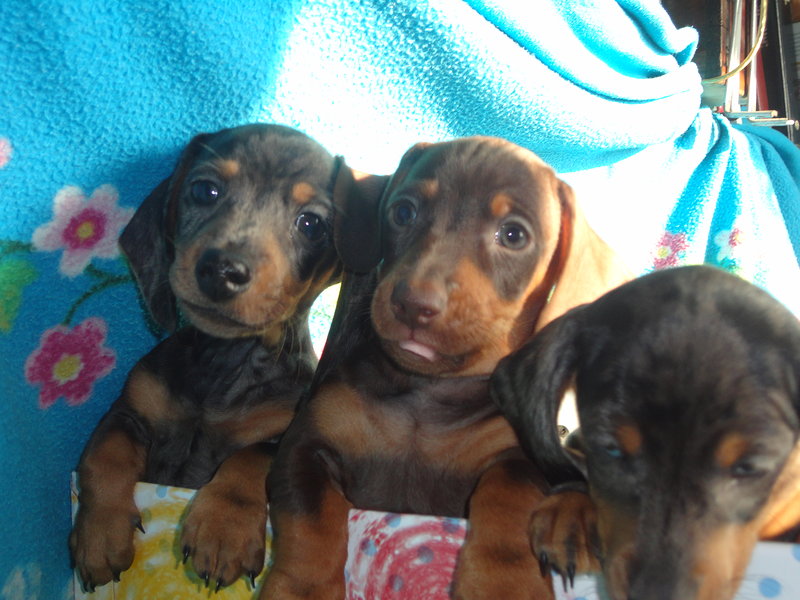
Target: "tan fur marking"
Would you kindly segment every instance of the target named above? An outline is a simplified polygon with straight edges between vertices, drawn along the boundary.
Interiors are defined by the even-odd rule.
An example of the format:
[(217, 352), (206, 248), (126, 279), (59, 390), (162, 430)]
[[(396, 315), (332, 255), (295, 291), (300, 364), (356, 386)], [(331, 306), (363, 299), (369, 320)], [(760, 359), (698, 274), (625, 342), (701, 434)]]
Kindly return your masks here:
[(624, 453), (629, 456), (635, 456), (640, 452), (643, 440), (641, 432), (636, 426), (630, 423), (623, 423), (618, 426), (616, 432), (616, 437)]
[(715, 451), (715, 459), (718, 466), (723, 469), (727, 469), (731, 467), (745, 455), (750, 445), (747, 439), (741, 434), (737, 432), (731, 432), (726, 435), (718, 445)]
[(797, 526), (800, 522), (800, 443), (796, 444), (774, 486), (769, 499), (759, 518), (760, 523), (759, 538), (764, 539), (774, 538)]
[(428, 198), (434, 198), (439, 190), (439, 183), (438, 179), (428, 179), (420, 181), (420, 189), (423, 195)]
[(390, 450), (392, 437), (388, 420), (379, 418), (371, 419), (368, 413), (371, 405), (364, 401), (355, 390), (343, 383), (333, 383), (322, 386), (315, 397), (313, 417), (314, 427), (341, 452), (352, 457), (361, 457), (369, 454), (370, 448), (376, 446)]
[(517, 439), (507, 420), (502, 415), (492, 419), (480, 422), (466, 428), (460, 428), (450, 432), (444, 432), (438, 429), (429, 432), (423, 431), (416, 441), (420, 452), (430, 464), (439, 464), (463, 473), (478, 473), (486, 469), (499, 453), (506, 451), (519, 445)]
[(603, 546), (603, 554), (609, 558), (622, 554), (628, 556), (635, 542), (637, 521), (635, 513), (618, 509), (613, 502), (609, 502), (595, 493), (591, 493), (591, 498), (596, 508), (597, 522), (599, 537)]
[(266, 402), (242, 414), (238, 414), (232, 419), (226, 414), (222, 415), (225, 420), (214, 424), (222, 430), (238, 445), (249, 445), (268, 440), (285, 431), (294, 415), (293, 406), (297, 399), (292, 397), (282, 400), (272, 397)]
[(276, 532), (272, 547), (274, 566), (264, 583), (259, 599), (284, 597), (301, 598), (344, 597), (344, 560), (347, 554), (347, 514), (352, 505), (337, 491), (332, 488), (329, 482), (320, 482), (325, 486), (320, 509), (315, 514), (301, 515), (278, 512), (273, 512), (271, 516)]
[(152, 423), (180, 418), (180, 414), (175, 414), (180, 410), (178, 405), (171, 400), (168, 389), (163, 382), (143, 366), (136, 365), (130, 374), (123, 393), (128, 404), (139, 414)]
[(499, 598), (515, 597), (520, 589), (527, 591), (525, 597), (547, 599), (552, 597), (552, 586), (550, 578), (541, 576), (537, 561), (531, 551), (527, 530), (532, 510), (545, 496), (534, 482), (538, 475), (532, 465), (522, 458), (499, 461), (482, 475), (470, 499), (469, 508), (469, 527), (465, 543), (459, 555), (454, 581), (455, 597), (460, 598), (480, 597), (483, 590), (493, 590)]
[(190, 549), (194, 568), (197, 573), (209, 573), (211, 581), (221, 580), (224, 586), (231, 584), (244, 572), (259, 573), (264, 562), (264, 533), (267, 516), (267, 495), (265, 481), (272, 458), (259, 447), (249, 446), (240, 449), (222, 462), (211, 481), (199, 489), (185, 513), (180, 540), (180, 547)]
[(490, 205), (492, 215), (497, 218), (501, 218), (507, 215), (511, 211), (513, 204), (512, 200), (506, 193), (499, 193), (492, 198)]
[(697, 600), (716, 600), (732, 597), (739, 584), (750, 559), (752, 551), (757, 541), (757, 528), (751, 523), (743, 525), (731, 524), (724, 525), (706, 535), (693, 550), (695, 558), (692, 571), (698, 582), (698, 592), (696, 596)]
[(94, 444), (84, 457), (79, 467), (82, 501), (113, 506), (131, 504), (134, 485), (144, 474), (145, 451), (143, 447), (135, 443), (127, 433), (117, 430), (112, 430)]
[(239, 174), (241, 170), (241, 166), (239, 162), (233, 159), (224, 159), (216, 161), (217, 168), (222, 176), (227, 179), (231, 179)]
[(299, 205), (305, 205), (313, 199), (315, 195), (315, 191), (314, 187), (306, 182), (298, 182), (293, 185), (291, 193), (292, 200)]

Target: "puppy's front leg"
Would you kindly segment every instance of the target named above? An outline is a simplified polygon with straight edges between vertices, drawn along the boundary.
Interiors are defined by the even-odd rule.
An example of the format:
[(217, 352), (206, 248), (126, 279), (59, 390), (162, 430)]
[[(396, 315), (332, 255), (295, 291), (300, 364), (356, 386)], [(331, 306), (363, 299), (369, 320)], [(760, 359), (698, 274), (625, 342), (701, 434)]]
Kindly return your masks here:
[(553, 598), (551, 576), (542, 574), (530, 548), (528, 533), (528, 523), (534, 507), (544, 498), (543, 485), (534, 466), (515, 449), (504, 456), (483, 473), (470, 499), (467, 537), (458, 558), (452, 596), (458, 600), (492, 600), (498, 598), (513, 600), (548, 600)]
[(135, 483), (142, 478), (145, 467), (145, 449), (130, 432), (130, 418), (120, 412), (111, 412), (95, 431), (78, 468), (79, 486), (79, 507), (69, 542), (74, 563), (85, 589), (89, 591), (112, 580), (119, 580), (120, 573), (130, 567), (134, 558), (133, 536), (134, 528), (142, 529), (141, 519), (133, 497)]
[[(288, 435), (283, 441), (269, 478), (270, 494), (270, 517), (274, 532), (272, 551), (273, 564), (258, 597), (262, 600), (342, 600), (345, 594), (344, 569), (347, 556), (347, 534), (348, 512), (352, 505), (334, 484), (317, 448), (312, 444), (295, 444)], [(288, 464), (281, 462), (281, 453), (288, 449)]]
[(272, 458), (267, 444), (254, 444), (239, 450), (223, 461), (211, 481), (199, 490), (187, 510), (181, 533), (181, 545), (185, 561), (191, 556), (195, 571), (208, 582), (215, 581), (217, 589), (231, 584), (243, 574), (247, 574), (252, 582), (262, 569), (265, 556), (265, 533), (267, 514), (266, 477)]

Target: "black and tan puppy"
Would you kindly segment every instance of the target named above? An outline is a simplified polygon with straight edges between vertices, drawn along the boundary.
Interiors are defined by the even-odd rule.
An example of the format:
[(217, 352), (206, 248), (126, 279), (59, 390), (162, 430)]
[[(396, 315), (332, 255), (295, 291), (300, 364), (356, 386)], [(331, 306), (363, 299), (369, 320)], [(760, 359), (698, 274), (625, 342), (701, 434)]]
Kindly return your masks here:
[[(596, 537), (607, 586), (614, 600), (727, 600), (735, 594), (756, 541), (782, 535), (800, 525), (800, 328), (797, 318), (765, 292), (733, 275), (709, 266), (691, 266), (656, 272), (633, 281), (551, 323), (531, 343), (501, 362), (493, 378), (493, 393), (548, 478), (565, 484), (536, 512), (530, 529), (535, 554), (563, 569), (577, 561), (590, 567), (591, 556), (576, 557), (576, 548)], [(563, 391), (574, 382), (581, 429), (570, 448), (560, 446), (555, 418)], [(589, 496), (577, 490), (585, 480)]]
[(133, 368), (121, 395), (94, 431), (79, 464), (80, 505), (69, 546), (84, 586), (90, 590), (119, 576), (133, 560), (133, 530), (142, 525), (133, 497), (134, 484), (139, 480), (200, 489), (183, 522), (181, 546), (201, 576), (225, 586), (243, 574), (253, 577), (263, 568), (266, 513), (265, 479), (271, 452), (270, 443), (289, 424), (299, 394), (310, 382), (316, 363), (306, 322), (310, 306), (320, 292), (339, 277), (341, 269), (332, 240), (333, 201), (331, 195), (339, 162), (311, 138), (285, 126), (257, 124), (196, 136), (185, 149), (174, 172), (143, 202), (119, 240), (153, 317), (165, 330), (176, 329), (179, 311), (189, 323), (159, 344)]
[[(343, 598), (348, 508), (355, 507), (387, 511), (470, 517), (469, 536), (460, 559), (453, 595), (462, 598), (547, 598), (553, 593), (529, 551), (525, 528), (534, 504), (547, 489), (530, 462), (522, 456), (513, 431), (489, 398), (488, 379), (498, 360), (527, 340), (539, 327), (568, 308), (596, 297), (628, 276), (609, 250), (589, 228), (577, 208), (571, 190), (534, 154), (501, 139), (476, 137), (431, 145), (419, 144), (407, 152), (383, 194), (373, 194), (374, 217), (364, 217), (359, 228), (351, 219), (336, 240), (347, 270), (331, 334), (310, 396), (287, 431), (269, 476), (274, 563), (260, 594), (263, 599), (284, 600), (292, 598), (339, 599)], [(377, 270), (367, 275), (354, 274), (379, 263)], [(351, 198), (363, 194), (359, 185), (351, 186)]]

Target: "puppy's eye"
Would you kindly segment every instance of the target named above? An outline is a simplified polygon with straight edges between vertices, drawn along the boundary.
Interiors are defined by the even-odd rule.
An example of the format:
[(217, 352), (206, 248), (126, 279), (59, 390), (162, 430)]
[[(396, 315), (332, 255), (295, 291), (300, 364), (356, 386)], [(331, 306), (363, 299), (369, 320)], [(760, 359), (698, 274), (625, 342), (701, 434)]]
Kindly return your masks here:
[(510, 222), (502, 225), (495, 235), (495, 239), (497, 243), (511, 250), (519, 250), (524, 248), (528, 245), (530, 238), (528, 232), (520, 223)]
[(614, 459), (618, 459), (623, 457), (623, 452), (621, 448), (617, 445), (612, 443), (608, 443), (602, 447), (603, 452), (609, 457)]
[(417, 208), (410, 200), (399, 200), (392, 205), (390, 209), (390, 218), (395, 225), (399, 227), (406, 227), (413, 224), (416, 220), (417, 216)]
[(217, 202), (220, 196), (220, 191), (217, 185), (210, 181), (204, 180), (195, 181), (191, 186), (191, 196), (196, 203), (202, 205), (211, 205)]
[(310, 212), (304, 212), (299, 215), (294, 223), (296, 227), (309, 241), (319, 241), (326, 235), (327, 231), (325, 223), (321, 217), (314, 213)]
[(767, 474), (765, 470), (759, 467), (752, 461), (747, 459), (743, 459), (733, 464), (730, 468), (730, 473), (733, 478), (740, 479), (755, 478)]

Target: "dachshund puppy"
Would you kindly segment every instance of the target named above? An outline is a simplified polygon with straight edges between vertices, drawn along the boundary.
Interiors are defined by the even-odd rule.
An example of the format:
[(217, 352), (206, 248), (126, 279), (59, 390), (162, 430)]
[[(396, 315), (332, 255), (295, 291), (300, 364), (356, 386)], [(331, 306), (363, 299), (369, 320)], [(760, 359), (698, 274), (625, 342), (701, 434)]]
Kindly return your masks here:
[(270, 514), (274, 530), (273, 563), (260, 596), (271, 600), (306, 598), (339, 600), (343, 597), (348, 508), (355, 507), (384, 511), (470, 517), (469, 535), (460, 560), (453, 594), (458, 598), (551, 598), (551, 583), (540, 574), (524, 532), (534, 504), (545, 496), (546, 484), (520, 450), (513, 430), (490, 400), (487, 380), (498, 360), (527, 340), (537, 329), (570, 307), (596, 297), (628, 276), (607, 246), (591, 231), (577, 208), (570, 188), (532, 153), (501, 139), (476, 137), (435, 144), (419, 144), (406, 153), (382, 195), (375, 191), (365, 200), (363, 187), (352, 181), (346, 196), (374, 209), (358, 222), (344, 219), (337, 237), (338, 250), (347, 268), (330, 335), (311, 392), (285, 434), (269, 476)]
[(136, 481), (200, 488), (183, 523), (181, 547), (200, 575), (222, 587), (245, 573), (253, 579), (263, 566), (267, 509), (265, 482), (273, 440), (288, 426), (301, 391), (310, 383), (316, 363), (307, 325), (308, 310), (320, 291), (340, 278), (341, 268), (332, 240), (333, 203), (332, 191), (339, 162), (313, 140), (298, 131), (278, 125), (255, 124), (197, 136), (186, 147), (173, 174), (146, 198), (119, 240), (153, 317), (165, 330), (175, 330), (180, 312), (189, 323), (159, 344), (133, 367), (122, 393), (94, 431), (79, 463), (80, 506), (70, 540), (72, 555), (84, 586), (90, 590), (120, 576), (133, 562), (133, 530), (143, 526), (132, 495)]
[[(594, 558), (578, 552), (595, 538), (608, 590), (614, 600), (727, 600), (735, 594), (756, 541), (781, 535), (800, 525), (800, 329), (797, 318), (765, 292), (733, 275), (706, 265), (658, 271), (633, 281), (551, 323), (533, 341), (501, 362), (491, 381), (494, 396), (549, 481), (561, 483), (534, 515), (530, 532), (535, 555), (561, 569), (591, 568)], [(555, 416), (564, 390), (574, 383), (581, 427), (572, 443), (563, 448), (557, 435)]]

